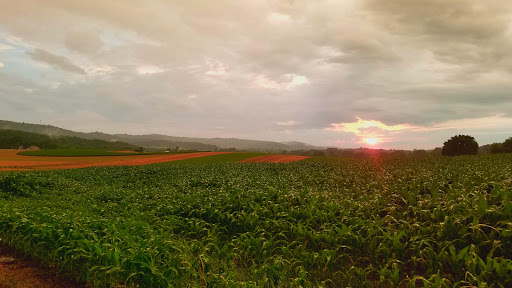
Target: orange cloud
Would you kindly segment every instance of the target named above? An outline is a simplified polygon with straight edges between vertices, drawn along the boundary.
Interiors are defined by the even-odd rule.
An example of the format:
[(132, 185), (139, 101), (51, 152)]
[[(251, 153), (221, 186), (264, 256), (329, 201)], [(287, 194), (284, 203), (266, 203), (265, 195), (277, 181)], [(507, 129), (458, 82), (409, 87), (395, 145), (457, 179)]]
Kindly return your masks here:
[[(420, 127), (407, 124), (387, 125), (379, 121), (373, 120), (365, 120), (358, 117), (356, 122), (342, 123), (331, 123), (331, 127), (325, 129), (327, 130), (345, 132), (350, 132), (355, 134), (359, 136), (379, 136), (379, 131), (384, 132), (397, 132), (420, 129)], [(371, 132), (367, 131), (371, 129)]]

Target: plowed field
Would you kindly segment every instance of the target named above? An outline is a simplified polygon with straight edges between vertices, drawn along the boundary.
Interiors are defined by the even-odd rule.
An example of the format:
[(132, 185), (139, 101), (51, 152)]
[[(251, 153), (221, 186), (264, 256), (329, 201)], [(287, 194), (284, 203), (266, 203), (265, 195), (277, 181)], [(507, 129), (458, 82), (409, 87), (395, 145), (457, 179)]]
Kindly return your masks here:
[(115, 156), (76, 157), (59, 157), (37, 156), (24, 156), (16, 154), (21, 150), (14, 150), (0, 149), (0, 171), (17, 171), (40, 170), (68, 169), (75, 168), (80, 168), (96, 166), (113, 166), (136, 165), (140, 165), (188, 159), (220, 154), (230, 153), (228, 152), (204, 152), (164, 155), (147, 155)]

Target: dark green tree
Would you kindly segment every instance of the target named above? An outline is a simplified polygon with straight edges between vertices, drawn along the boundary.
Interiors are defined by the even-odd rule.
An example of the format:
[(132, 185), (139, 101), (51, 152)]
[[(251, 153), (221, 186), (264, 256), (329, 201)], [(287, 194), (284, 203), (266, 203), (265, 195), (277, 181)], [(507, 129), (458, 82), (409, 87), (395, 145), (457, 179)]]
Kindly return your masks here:
[(478, 153), (479, 146), (474, 137), (467, 135), (456, 135), (451, 138), (444, 143), (442, 150), (442, 155), (446, 156), (467, 155), (474, 155)]
[(503, 150), (502, 143), (494, 143), (490, 145), (489, 153), (492, 154), (496, 154), (505, 152)]
[(512, 137), (511, 137), (507, 139), (501, 144), (502, 150), (503, 152), (508, 153), (512, 153)]

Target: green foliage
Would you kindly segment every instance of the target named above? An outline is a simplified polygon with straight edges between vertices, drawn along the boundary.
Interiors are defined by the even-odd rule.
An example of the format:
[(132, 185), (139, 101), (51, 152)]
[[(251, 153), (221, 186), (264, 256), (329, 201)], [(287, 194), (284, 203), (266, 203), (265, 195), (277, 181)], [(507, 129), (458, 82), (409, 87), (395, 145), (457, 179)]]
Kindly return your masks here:
[(512, 282), (512, 184), (511, 155), (480, 155), (475, 156), (371, 160), (349, 159), (319, 159), (286, 164), (258, 163), (218, 163), (199, 165), (161, 165), (88, 168), (84, 169), (0, 174), (0, 234), (4, 242), (95, 287), (473, 287), (509, 287)]
[(135, 147), (133, 145), (121, 142), (113, 142), (95, 139), (86, 139), (68, 136), (52, 137), (42, 134), (18, 131), (14, 130), (0, 130), (0, 149), (17, 149), (21, 146), (28, 148), (31, 146), (36, 146), (40, 148), (51, 149), (67, 149), (71, 148), (92, 149), (123, 150), (129, 150)]
[(464, 135), (457, 135), (444, 142), (442, 150), (442, 155), (448, 156), (465, 155), (474, 155), (478, 153), (478, 148), (479, 148), (478, 144), (472, 136)]
[(489, 149), (489, 153), (494, 154), (503, 153), (504, 151), (504, 150), (501, 143), (494, 143), (492, 144), (491, 144)]
[(507, 139), (501, 144), (503, 151), (503, 152), (508, 153), (512, 153), (512, 137), (511, 137)]
[(494, 143), (490, 145), (489, 153), (493, 154), (504, 153), (512, 153), (512, 137), (510, 137), (507, 139), (502, 143)]

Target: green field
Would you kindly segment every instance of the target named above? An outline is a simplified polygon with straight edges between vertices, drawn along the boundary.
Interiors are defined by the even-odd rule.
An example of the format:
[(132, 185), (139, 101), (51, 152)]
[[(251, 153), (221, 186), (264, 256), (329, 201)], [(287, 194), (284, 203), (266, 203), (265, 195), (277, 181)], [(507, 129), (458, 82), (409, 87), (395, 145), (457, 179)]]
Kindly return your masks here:
[(122, 156), (145, 155), (168, 155), (180, 153), (190, 153), (186, 151), (182, 152), (163, 152), (141, 153), (129, 153), (112, 151), (93, 149), (45, 149), (43, 150), (25, 151), (17, 153), (20, 155), (29, 156), (42, 156), (65, 157), (77, 157), (100, 156)]
[(86, 168), (70, 170), (8, 173), (0, 174), (0, 238), (5, 243), (95, 287), (466, 287), (512, 287), (512, 155), (486, 155), (436, 158), (375, 160), (335, 159), (306, 160), (295, 163), (217, 163), (194, 165), (160, 165)]
[(194, 165), (201, 164), (226, 163), (231, 163), (236, 162), (247, 159), (264, 155), (272, 155), (268, 153), (242, 153), (238, 152), (236, 153), (222, 154), (214, 155), (203, 157), (196, 158), (186, 159), (175, 161), (165, 162), (153, 164), (152, 165), (175, 165), (196, 164)]

